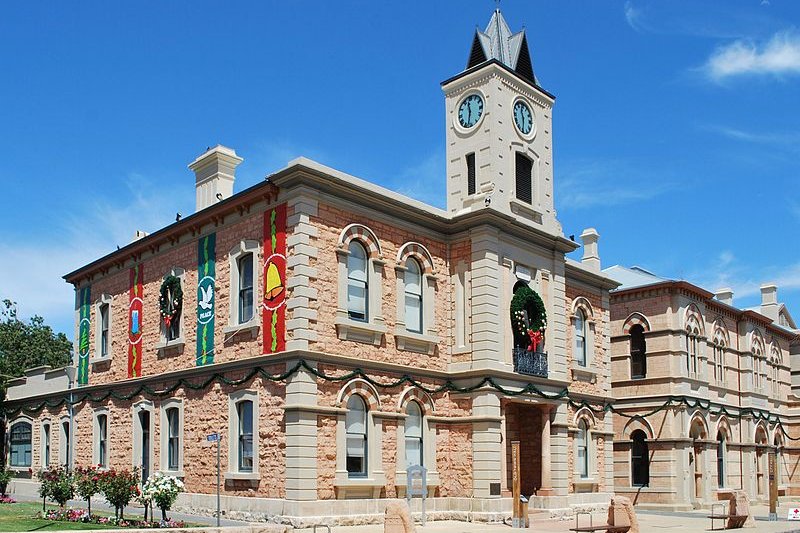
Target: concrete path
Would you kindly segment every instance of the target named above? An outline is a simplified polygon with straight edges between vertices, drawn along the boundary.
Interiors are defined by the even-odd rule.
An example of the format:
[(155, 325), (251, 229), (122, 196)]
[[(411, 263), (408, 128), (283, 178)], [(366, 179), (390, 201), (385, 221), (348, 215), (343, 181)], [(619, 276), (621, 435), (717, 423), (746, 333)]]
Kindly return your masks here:
[[(709, 512), (704, 510), (700, 511), (677, 513), (669, 513), (642, 511), (637, 512), (641, 533), (677, 532), (684, 533), (697, 533), (710, 531), (710, 521), (706, 516)], [(510, 533), (515, 530), (506, 525), (496, 524), (468, 523), (452, 521), (429, 522), (424, 528), (417, 523), (417, 533)], [(771, 533), (800, 532), (800, 522), (788, 522), (786, 518), (789, 508), (786, 506), (779, 508), (779, 522), (767, 522), (768, 508), (755, 506), (756, 528), (744, 530), (741, 533)], [(574, 527), (575, 523), (574, 519), (561, 521), (551, 520), (534, 520), (526, 531), (533, 533), (569, 533), (569, 528)], [(332, 533), (383, 533), (383, 525), (368, 526), (332, 527)], [(606, 513), (593, 514), (593, 524), (605, 523)], [(581, 525), (588, 521), (588, 517), (581, 515)], [(715, 525), (720, 526), (721, 522), (717, 521)], [(301, 532), (312, 530), (295, 530)]]

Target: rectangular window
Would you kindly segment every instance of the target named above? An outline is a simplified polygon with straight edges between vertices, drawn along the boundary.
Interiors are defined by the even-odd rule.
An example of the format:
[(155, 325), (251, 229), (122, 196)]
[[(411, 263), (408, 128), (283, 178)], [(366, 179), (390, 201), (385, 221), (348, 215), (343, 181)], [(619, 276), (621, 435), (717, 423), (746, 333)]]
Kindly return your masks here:
[(107, 457), (107, 415), (103, 414), (97, 415), (98, 441), (97, 443), (98, 447), (98, 465), (104, 468), (108, 466)]
[(31, 467), (31, 449), (32, 435), (31, 424), (27, 422), (20, 422), (15, 424), (11, 427), (10, 438), (10, 466)]
[(99, 306), (100, 320), (99, 318), (100, 325), (100, 357), (108, 357), (109, 353), (110, 340), (109, 337), (109, 304), (106, 303)]
[(175, 407), (167, 409), (168, 441), (168, 470), (179, 470), (179, 453), (180, 445), (179, 422), (179, 410)]
[(532, 203), (532, 160), (517, 151), (515, 159), (515, 178), (516, 198), (521, 201), (530, 204)]
[(475, 157), (475, 153), (471, 153), (466, 155), (467, 175), (467, 183), (468, 195), (472, 195), (476, 193), (476, 180)]
[(253, 472), (253, 402), (249, 400), (243, 400), (237, 404), (238, 424), (238, 456), (239, 462), (238, 467), (240, 472)]
[(70, 426), (69, 422), (65, 421), (66, 422), (62, 422), (61, 429), (62, 433), (61, 434), (63, 445), (63, 454), (60, 458), (61, 462), (67, 466), (70, 461)]
[(50, 439), (50, 424), (46, 424), (42, 426), (43, 436), (43, 466), (45, 467), (49, 466), (50, 462), (50, 452), (51, 448)]
[(238, 260), (239, 280), (239, 314), (238, 319), (240, 324), (247, 323), (252, 319), (254, 307), (253, 286), (253, 254), (246, 254)]

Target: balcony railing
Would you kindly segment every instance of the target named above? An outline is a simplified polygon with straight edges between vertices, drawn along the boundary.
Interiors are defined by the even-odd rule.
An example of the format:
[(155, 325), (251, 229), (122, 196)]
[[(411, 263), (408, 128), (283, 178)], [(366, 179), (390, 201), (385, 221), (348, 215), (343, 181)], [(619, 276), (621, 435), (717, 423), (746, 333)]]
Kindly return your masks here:
[(514, 347), (513, 352), (513, 357), (514, 371), (518, 373), (543, 377), (548, 377), (548, 370), (547, 353), (542, 351), (528, 351), (523, 347)]

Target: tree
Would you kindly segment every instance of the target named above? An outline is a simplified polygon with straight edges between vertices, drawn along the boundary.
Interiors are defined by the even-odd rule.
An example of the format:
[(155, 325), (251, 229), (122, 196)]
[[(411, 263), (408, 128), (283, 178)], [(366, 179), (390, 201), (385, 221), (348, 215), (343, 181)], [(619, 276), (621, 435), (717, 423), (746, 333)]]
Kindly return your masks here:
[(44, 365), (48, 365), (54, 368), (63, 367), (70, 363), (70, 354), (72, 345), (64, 333), (55, 333), (50, 326), (46, 325), (43, 318), (37, 315), (33, 316), (28, 323), (19, 320), (17, 313), (17, 307), (15, 302), (5, 299), (0, 307), (0, 374), (13, 378), (21, 376), (26, 369)]
[(44, 323), (44, 318), (34, 315), (27, 324), (18, 319), (16, 302), (6, 299), (0, 303), (0, 469), (5, 466), (6, 455), (5, 414), (4, 404), (7, 379), (22, 376), (26, 369), (46, 365), (56, 368), (63, 367), (70, 363), (71, 344), (65, 334), (53, 332), (52, 328)]

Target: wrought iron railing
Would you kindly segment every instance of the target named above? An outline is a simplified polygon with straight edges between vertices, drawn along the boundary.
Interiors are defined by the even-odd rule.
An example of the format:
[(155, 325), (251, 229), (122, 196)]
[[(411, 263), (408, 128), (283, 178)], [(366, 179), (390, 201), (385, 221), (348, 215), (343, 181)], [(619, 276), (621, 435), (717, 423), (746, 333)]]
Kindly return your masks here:
[(547, 353), (542, 351), (529, 351), (524, 347), (513, 347), (513, 357), (514, 371), (518, 373), (543, 377), (548, 377), (548, 370)]

